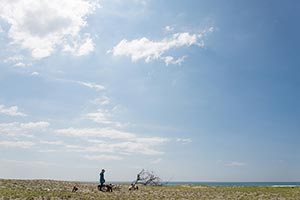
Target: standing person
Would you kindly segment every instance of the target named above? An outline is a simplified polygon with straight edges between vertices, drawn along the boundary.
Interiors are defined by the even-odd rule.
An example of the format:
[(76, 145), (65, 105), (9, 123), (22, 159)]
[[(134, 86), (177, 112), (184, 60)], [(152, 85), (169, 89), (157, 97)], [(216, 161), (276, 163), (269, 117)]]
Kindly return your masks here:
[(100, 174), (100, 188), (99, 188), (102, 192), (102, 188), (105, 182), (104, 175), (105, 171), (103, 168)]

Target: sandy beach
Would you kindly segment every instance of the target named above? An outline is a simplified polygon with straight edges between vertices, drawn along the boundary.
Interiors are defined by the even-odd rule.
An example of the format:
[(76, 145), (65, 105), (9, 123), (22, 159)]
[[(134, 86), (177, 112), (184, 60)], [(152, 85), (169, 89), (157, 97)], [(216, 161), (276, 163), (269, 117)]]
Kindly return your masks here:
[[(0, 180), (0, 200), (17, 199), (25, 199), (29, 200), (38, 199), (44, 199), (48, 200), (55, 199), (100, 199), (104, 200), (121, 199), (176, 199), (180, 200), (187, 199), (210, 199), (221, 200), (225, 199), (262, 200), (287, 200), (300, 199), (300, 187), (270, 187), (248, 186), (216, 186), (194, 185), (161, 186), (139, 186), (139, 190), (131, 191), (128, 190), (129, 185), (123, 184), (119, 185), (119, 189), (112, 192), (101, 192), (97, 190), (97, 184), (87, 183), (46, 180)], [(72, 192), (72, 188), (76, 185), (80, 189), (76, 192)]]

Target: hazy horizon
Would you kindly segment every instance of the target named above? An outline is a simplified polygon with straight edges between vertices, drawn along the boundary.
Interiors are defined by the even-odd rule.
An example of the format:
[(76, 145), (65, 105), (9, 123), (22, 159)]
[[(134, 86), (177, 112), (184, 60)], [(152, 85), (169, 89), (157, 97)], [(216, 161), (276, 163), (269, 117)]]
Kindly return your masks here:
[(37, 1), (33, 0), (1, 0), (0, 5), (0, 70), (0, 178), (17, 179), (41, 179), (98, 181), (100, 169), (106, 169), (105, 177), (108, 182), (134, 180), (141, 168), (153, 171), (164, 180), (188, 181), (243, 182), (300, 182), (300, 152), (299, 148), (300, 134), (300, 63), (299, 50), (300, 38), (299, 15), (300, 2), (291, 0), (286, 1), (272, 0), (259, 1), (177, 0), (72, 0)]

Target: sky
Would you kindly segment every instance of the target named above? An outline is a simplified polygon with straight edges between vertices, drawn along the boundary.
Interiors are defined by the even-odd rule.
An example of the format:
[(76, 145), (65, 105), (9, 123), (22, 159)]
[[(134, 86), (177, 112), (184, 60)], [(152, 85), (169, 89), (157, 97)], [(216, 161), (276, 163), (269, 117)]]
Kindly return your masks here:
[(300, 134), (300, 64), (299, 50), (300, 40), (299, 12), (300, 2), (295, 0), (282, 1), (276, 0), (229, 1), (211, 0), (98, 0), (55, 0), (51, 1), (41, 0), (0, 0), (0, 178), (25, 179), (47, 179), (89, 181), (98, 181), (100, 169), (105, 168), (107, 181), (132, 181), (141, 169), (153, 171), (165, 181), (300, 181), (300, 152), (299, 148)]

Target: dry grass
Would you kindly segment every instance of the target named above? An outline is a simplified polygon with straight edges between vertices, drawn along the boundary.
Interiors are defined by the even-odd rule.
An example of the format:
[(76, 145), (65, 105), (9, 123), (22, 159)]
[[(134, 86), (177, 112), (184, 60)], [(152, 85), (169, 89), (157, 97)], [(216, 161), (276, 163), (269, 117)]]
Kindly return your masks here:
[[(13, 199), (24, 199), (28, 200), (41, 199), (47, 200), (62, 199), (91, 199), (114, 200), (129, 199), (127, 200), (148, 199), (152, 200), (157, 199), (161, 200), (164, 199), (172, 200), (197, 199), (233, 200), (237, 199), (244, 200), (287, 200), (300, 199), (300, 187), (293, 188), (289, 187), (278, 188), (272, 187), (264, 187), (242, 186), (238, 187), (232, 186), (229, 187), (221, 186), (216, 187), (212, 186), (195, 186), (191, 185), (171, 186), (150, 186), (146, 187), (140, 186), (138, 191), (128, 191), (128, 185), (120, 185), (121, 189), (112, 193), (108, 192), (99, 192), (97, 189), (97, 184), (46, 180), (0, 180), (0, 199), (4, 200)], [(78, 185), (79, 191), (75, 193), (71, 192), (74, 185)]]

